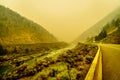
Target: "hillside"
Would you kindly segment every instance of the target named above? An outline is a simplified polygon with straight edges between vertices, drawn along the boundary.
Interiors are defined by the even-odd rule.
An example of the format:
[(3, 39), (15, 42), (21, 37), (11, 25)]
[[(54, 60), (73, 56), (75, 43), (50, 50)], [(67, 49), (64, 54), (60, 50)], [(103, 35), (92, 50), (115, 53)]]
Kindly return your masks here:
[[(105, 27), (103, 28), (106, 33), (106, 34), (107, 35), (102, 38), (98, 40), (97, 41), (95, 36), (95, 41), (105, 43), (119, 44), (120, 44), (120, 19), (118, 19), (114, 22), (118, 24), (112, 25), (111, 26), (109, 22), (109, 27)], [(99, 36), (98, 34), (97, 38)], [(103, 30), (102, 29), (102, 31), (103, 31)], [(103, 35), (104, 35), (104, 34), (103, 33)]]
[(100, 42), (105, 43), (116, 44), (120, 44), (120, 18), (116, 19), (114, 19), (110, 22), (105, 25), (99, 34), (91, 38), (87, 39), (87, 42)]
[(13, 11), (8, 8), (3, 7), (5, 6), (0, 5), (0, 43), (3, 44), (27, 44), (42, 43), (48, 43), (57, 42), (57, 39), (50, 33), (41, 26), (37, 24), (32, 21), (27, 19), (24, 17), (23, 17), (17, 13)]
[(115, 19), (120, 18), (120, 8), (117, 8), (116, 10), (111, 13), (103, 19), (101, 20), (90, 28), (83, 33), (76, 39), (72, 42), (76, 42), (74, 43), (78, 42), (84, 42), (89, 38), (93, 37), (99, 34), (103, 27), (108, 23)]
[[(1, 67), (0, 74), (0, 79), (3, 80), (84, 80), (85, 77), (94, 58), (98, 49), (99, 48), (95, 45), (90, 44), (86, 44), (78, 43), (78, 44), (71, 48), (70, 47), (65, 49), (61, 49), (57, 51), (47, 52), (49, 53), (47, 56), (47, 54), (43, 56), (35, 55), (33, 54), (29, 56), (20, 56), (16, 57), (8, 58), (8, 56), (0, 57), (0, 69)], [(7, 65), (7, 66), (5, 65), (6, 63)], [(9, 62), (9, 66), (8, 64)]]
[(120, 44), (120, 31), (117, 31), (109, 35), (104, 39), (100, 42), (107, 43)]

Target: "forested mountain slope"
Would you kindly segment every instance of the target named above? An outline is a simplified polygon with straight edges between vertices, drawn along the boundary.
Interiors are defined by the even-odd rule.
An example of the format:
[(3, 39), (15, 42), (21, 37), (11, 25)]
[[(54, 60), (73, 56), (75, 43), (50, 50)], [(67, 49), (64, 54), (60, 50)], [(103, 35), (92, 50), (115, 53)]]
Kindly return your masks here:
[(106, 24), (112, 22), (112, 21), (117, 19), (120, 18), (120, 7), (118, 8), (107, 16), (94, 25), (90, 28), (81, 34), (78, 38), (73, 41), (74, 43), (79, 42), (83, 42), (88, 41), (86, 40), (97, 35), (100, 33), (104, 26), (106, 26)]
[(41, 26), (37, 24), (32, 21), (27, 19), (24, 17), (23, 17), (17, 13), (13, 11), (8, 8), (3, 7), (5, 6), (0, 5), (0, 43), (3, 44), (27, 44), (42, 43), (48, 43), (57, 42), (57, 39), (51, 34)]

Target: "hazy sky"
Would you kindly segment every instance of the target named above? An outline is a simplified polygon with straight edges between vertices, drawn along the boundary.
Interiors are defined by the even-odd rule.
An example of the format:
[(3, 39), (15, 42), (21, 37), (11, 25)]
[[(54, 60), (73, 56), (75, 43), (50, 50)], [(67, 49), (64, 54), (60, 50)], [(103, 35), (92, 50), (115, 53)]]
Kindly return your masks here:
[(101, 19), (111, 12), (119, 6), (120, 6), (120, 0), (0, 0), (0, 4), (1, 4), (19, 13), (23, 16), (41, 25), (51, 33), (56, 36), (59, 40), (66, 41), (70, 42), (71, 41), (78, 37), (80, 34), (93, 25)]

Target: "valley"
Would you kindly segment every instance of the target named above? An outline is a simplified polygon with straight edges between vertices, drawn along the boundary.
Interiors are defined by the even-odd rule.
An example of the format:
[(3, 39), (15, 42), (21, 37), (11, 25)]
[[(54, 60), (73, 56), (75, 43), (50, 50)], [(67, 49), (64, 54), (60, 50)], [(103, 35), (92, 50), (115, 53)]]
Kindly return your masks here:
[[(111, 79), (119, 80), (120, 73), (116, 71), (120, 71), (119, 68), (120, 41), (120, 9), (119, 7), (108, 15), (96, 23), (84, 32), (77, 38), (73, 41), (69, 43), (58, 39), (60, 36), (55, 37), (52, 33), (39, 24), (31, 20), (30, 20), (14, 11), (8, 8), (1, 5), (0, 6), (0, 80), (103, 80), (113, 80)], [(68, 28), (68, 32), (64, 33), (61, 31), (61, 35), (65, 37), (64, 34), (70, 34)], [(55, 25), (58, 24), (56, 25), (62, 24), (61, 21), (59, 24), (55, 23)], [(43, 17), (47, 18), (48, 16), (44, 15)], [(49, 27), (47, 24), (45, 26)], [(65, 23), (63, 23), (63, 25), (65, 25)], [(64, 27), (68, 27), (70, 26), (66, 26)], [(58, 15), (53, 15), (56, 16)], [(48, 22), (50, 21), (49, 19)], [(56, 27), (58, 26), (53, 26)]]

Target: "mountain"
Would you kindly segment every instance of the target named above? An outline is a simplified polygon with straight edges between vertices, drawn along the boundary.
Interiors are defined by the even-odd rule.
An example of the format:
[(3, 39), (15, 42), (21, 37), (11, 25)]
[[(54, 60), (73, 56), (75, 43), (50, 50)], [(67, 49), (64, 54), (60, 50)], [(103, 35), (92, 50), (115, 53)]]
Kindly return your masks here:
[(73, 41), (74, 43), (79, 42), (84, 42), (88, 39), (97, 35), (98, 35), (105, 25), (115, 19), (120, 18), (120, 7), (118, 8), (107, 16), (94, 25), (90, 28), (81, 34), (78, 38)]
[(103, 39), (99, 42), (106, 43), (119, 44), (120, 44), (120, 29), (118, 30), (117, 30)]
[(108, 43), (112, 44), (110, 43), (115, 44), (120, 44), (120, 18), (116, 19), (113, 20), (113, 21), (109, 23), (105, 26), (104, 25), (103, 30), (96, 36), (92, 38), (94, 39), (90, 39), (89, 42), (94, 42), (92, 41), (97, 42)]
[(27, 19), (24, 17), (13, 11), (8, 8), (4, 7), (5, 6), (0, 5), (0, 44), (27, 44), (42, 43), (48, 43), (57, 42), (58, 40), (50, 33), (41, 26), (37, 24), (32, 21)]

